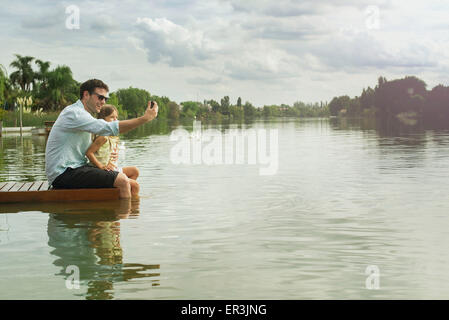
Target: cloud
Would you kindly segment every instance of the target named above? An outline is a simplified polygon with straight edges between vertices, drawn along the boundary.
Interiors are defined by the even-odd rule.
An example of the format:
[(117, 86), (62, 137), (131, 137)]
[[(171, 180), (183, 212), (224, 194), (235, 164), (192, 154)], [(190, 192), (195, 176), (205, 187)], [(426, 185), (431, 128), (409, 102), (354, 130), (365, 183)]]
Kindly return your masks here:
[(230, 3), (235, 12), (252, 13), (257, 13), (269, 16), (285, 17), (296, 16), (300, 16), (305, 15), (314, 14), (320, 11), (320, 7), (316, 2), (308, 1), (300, 1), (280, 0), (275, 2), (267, 0), (248, 0), (244, 1), (238, 0), (231, 0)]
[(199, 85), (206, 85), (217, 84), (223, 82), (223, 79), (220, 77), (207, 78), (205, 77), (193, 77), (187, 80), (187, 81), (192, 84)]
[(271, 0), (229, 0), (229, 2), (234, 11), (238, 13), (248, 13), (274, 17), (293, 17), (317, 15), (335, 11), (335, 8), (348, 7), (352, 7), (360, 9), (370, 5), (386, 6), (390, 4), (390, 0), (322, 0), (318, 1), (312, 0), (279, 0), (275, 1)]
[(36, 15), (25, 15), (21, 20), (21, 27), (25, 29), (45, 29), (59, 26), (63, 28), (65, 19), (64, 12), (64, 8), (61, 6), (57, 6), (57, 9), (53, 8), (51, 11), (47, 11), (43, 13)]
[[(445, 30), (448, 5), (440, 1), (424, 3), (418, 1), (366, 0), (212, 0), (157, 0), (151, 1), (129, 0), (118, 1), (80, 0), (75, 2), (81, 12), (81, 29), (69, 31), (65, 26), (65, 8), (70, 2), (56, 2), (48, 0), (5, 2), (0, 13), (1, 41), (9, 44), (0, 53), (1, 63), (8, 65), (15, 52), (30, 55), (59, 64), (69, 64), (77, 77), (84, 78), (95, 73), (109, 77), (112, 86), (148, 86), (151, 82), (151, 90), (187, 101), (191, 92), (208, 93), (211, 98), (230, 94), (247, 96), (254, 103), (277, 97), (293, 101), (306, 96), (312, 100), (346, 92), (354, 94), (363, 86), (372, 85), (380, 74), (390, 79), (412, 73), (430, 84), (446, 81), (443, 75), (449, 70), (449, 36)], [(378, 6), (380, 21), (378, 30), (369, 30), (368, 23), (377, 16), (366, 11), (367, 6)], [(89, 64), (89, 74), (86, 70), (86, 60)], [(118, 73), (109, 74), (112, 67)]]
[(224, 74), (234, 79), (243, 80), (257, 80), (266, 82), (270, 82), (280, 78), (283, 78), (296, 76), (298, 62), (295, 57), (279, 49), (264, 46), (263, 44), (259, 43), (259, 44), (248, 47), (243, 51), (229, 59), (224, 64)]
[(252, 17), (245, 22), (241, 24), (243, 31), (247, 32), (253, 38), (258, 38), (274, 40), (290, 40), (295, 41), (308, 40), (312, 40), (320, 36), (328, 33), (329, 31), (327, 26), (322, 24), (320, 20), (308, 17), (282, 18), (276, 18), (272, 17), (264, 18), (258, 16)]
[(115, 21), (109, 16), (101, 16), (96, 19), (91, 23), (90, 28), (95, 31), (103, 33), (105, 33), (116, 30), (119, 28), (119, 24)]
[[(436, 67), (438, 63), (432, 56), (431, 52), (424, 46), (417, 43), (410, 44), (410, 43), (391, 45), (391, 43), (379, 40), (367, 33), (363, 32), (353, 36), (349, 37), (342, 35), (336, 35), (329, 37), (318, 46), (310, 49), (313, 54), (319, 57), (321, 61), (329, 67), (335, 69), (345, 69), (348, 71), (361, 68), (369, 68), (382, 70), (388, 68), (402, 68), (407, 69)], [(359, 71), (365, 72), (364, 69)]]
[(139, 37), (143, 40), (143, 44), (148, 53), (148, 60), (153, 63), (161, 61), (167, 63), (173, 67), (180, 67), (196, 65), (201, 61), (211, 58), (211, 54), (216, 50), (216, 44), (205, 36), (203, 31), (199, 30), (190, 30), (165, 18), (158, 19), (142, 18), (138, 18), (136, 24), (140, 29)]
[(109, 73), (107, 77), (110, 79), (114, 79), (115, 81), (130, 80), (130, 77), (127, 75), (121, 72), (115, 71), (113, 71)]

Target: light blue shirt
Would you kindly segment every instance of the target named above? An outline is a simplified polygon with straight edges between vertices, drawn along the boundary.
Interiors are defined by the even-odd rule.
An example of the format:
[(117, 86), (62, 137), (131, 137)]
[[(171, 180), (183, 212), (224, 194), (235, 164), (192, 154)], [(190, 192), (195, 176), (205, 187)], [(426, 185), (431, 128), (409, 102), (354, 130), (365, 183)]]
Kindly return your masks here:
[(102, 119), (95, 119), (89, 112), (85, 110), (82, 102), (79, 99), (77, 102), (63, 109), (53, 126), (51, 130), (47, 141), (45, 157), (46, 165), (46, 173), (49, 184), (51, 185), (55, 178), (61, 174), (68, 168), (77, 168), (87, 164), (86, 152), (92, 142), (91, 137), (91, 133), (104, 136), (117, 136), (119, 133), (119, 121), (107, 122)]

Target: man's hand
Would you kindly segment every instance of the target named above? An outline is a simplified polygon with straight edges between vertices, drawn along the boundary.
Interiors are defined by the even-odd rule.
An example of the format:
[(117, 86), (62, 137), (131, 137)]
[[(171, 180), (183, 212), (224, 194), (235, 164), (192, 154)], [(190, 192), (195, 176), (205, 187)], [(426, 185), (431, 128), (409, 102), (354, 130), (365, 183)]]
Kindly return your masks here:
[(153, 108), (151, 108), (151, 101), (148, 101), (148, 106), (143, 116), (137, 118), (119, 121), (119, 133), (125, 133), (156, 118), (158, 113), (158, 106), (156, 102), (157, 101), (153, 101)]
[(143, 117), (148, 123), (150, 121), (157, 117), (158, 111), (158, 106), (156, 101), (153, 101), (153, 108), (151, 108), (151, 101), (148, 101), (148, 106)]

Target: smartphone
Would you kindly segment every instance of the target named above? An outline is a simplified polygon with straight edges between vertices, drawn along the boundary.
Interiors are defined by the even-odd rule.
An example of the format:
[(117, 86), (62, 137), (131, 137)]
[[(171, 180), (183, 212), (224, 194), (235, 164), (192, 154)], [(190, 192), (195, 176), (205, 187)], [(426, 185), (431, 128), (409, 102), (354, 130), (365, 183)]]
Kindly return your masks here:
[(151, 101), (150, 109), (151, 107), (151, 110), (154, 106), (155, 102), (153, 101)]

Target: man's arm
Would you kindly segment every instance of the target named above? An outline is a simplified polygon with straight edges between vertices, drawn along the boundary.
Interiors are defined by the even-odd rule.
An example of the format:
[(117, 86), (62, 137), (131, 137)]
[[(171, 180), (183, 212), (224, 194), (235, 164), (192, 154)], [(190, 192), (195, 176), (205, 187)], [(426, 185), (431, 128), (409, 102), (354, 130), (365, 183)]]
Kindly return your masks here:
[(156, 102), (154, 102), (154, 105), (152, 109), (151, 106), (151, 101), (148, 101), (148, 106), (146, 110), (144, 115), (140, 117), (132, 119), (119, 121), (119, 132), (121, 133), (125, 133), (142, 125), (152, 120), (157, 117), (158, 111), (158, 106)]

